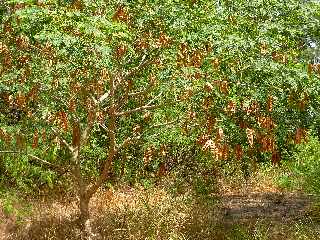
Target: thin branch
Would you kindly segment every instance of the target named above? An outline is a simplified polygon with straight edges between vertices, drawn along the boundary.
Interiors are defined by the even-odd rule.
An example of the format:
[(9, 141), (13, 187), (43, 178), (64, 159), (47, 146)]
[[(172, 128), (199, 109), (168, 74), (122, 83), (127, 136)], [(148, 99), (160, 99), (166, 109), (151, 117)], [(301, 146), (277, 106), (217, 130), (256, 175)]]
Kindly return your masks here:
[(164, 123), (151, 126), (149, 127), (151, 128), (155, 128), (167, 126), (175, 123), (178, 122), (179, 119), (174, 120), (169, 122)]
[(129, 97), (133, 97), (143, 95), (148, 92), (146, 88), (145, 90), (137, 92), (129, 93), (128, 95)]
[(22, 152), (19, 151), (0, 151), (0, 154), (9, 154), (7, 153), (18, 154)]
[(98, 101), (98, 103), (101, 103), (102, 102), (109, 97), (110, 94), (110, 90), (108, 91), (101, 96)]
[[(28, 157), (41, 163), (46, 165), (50, 168), (60, 173), (64, 173), (63, 174), (69, 170), (67, 170), (65, 169), (60, 166), (54, 164), (40, 158), (31, 154), (27, 154)], [(24, 154), (23, 152), (19, 151), (0, 151), (0, 154), (5, 154), (9, 153), (18, 154)]]
[(110, 131), (104, 124), (99, 124), (99, 126), (109, 134), (111, 133), (111, 129)]
[[(157, 97), (153, 99), (146, 105), (130, 110), (116, 113), (116, 115), (117, 117), (125, 115), (128, 115), (137, 112), (141, 112), (147, 110), (151, 110), (162, 107), (162, 106), (170, 104), (170, 102), (164, 103), (157, 105), (150, 105), (156, 98), (162, 94), (161, 92)], [(174, 103), (174, 104), (182, 102), (182, 100), (176, 100)]]
[[(100, 104), (105, 100), (111, 96), (111, 90), (109, 90), (103, 94), (99, 99), (97, 102), (97, 105)], [(115, 82), (114, 85), (114, 89), (117, 89), (119, 85), (121, 85), (123, 79), (122, 78), (119, 82)], [(118, 78), (120, 78), (119, 76)]]
[(38, 157), (30, 154), (27, 154), (28, 157), (32, 158), (32, 159), (37, 161), (48, 166), (50, 168), (60, 173), (64, 173), (68, 171), (70, 171), (63, 168), (62, 167), (49, 162)]
[(150, 110), (158, 108), (162, 106), (163, 105), (146, 105), (141, 107), (140, 107), (130, 110), (117, 113), (116, 112), (116, 116), (120, 116), (127, 115), (137, 112), (141, 112), (145, 110)]
[(148, 65), (152, 63), (154, 59), (152, 58), (151, 57), (149, 53), (149, 58), (146, 53), (142, 58), (142, 59), (138, 66), (131, 69), (124, 77), (124, 79), (127, 79), (134, 76), (140, 72)]
[(134, 92), (128, 94), (129, 97), (135, 97), (147, 94), (149, 91), (150, 93), (150, 89), (151, 91), (153, 86), (154, 86), (154, 82), (149, 82), (149, 83), (146, 88), (140, 91)]
[(70, 152), (73, 152), (74, 150), (74, 148), (67, 143), (67, 142), (62, 136), (59, 130), (52, 128), (52, 130), (54, 133), (67, 148), (68, 148)]
[(139, 136), (135, 137), (129, 137), (124, 140), (122, 144), (118, 145), (117, 149), (117, 153), (118, 152), (122, 149), (126, 147), (131, 143), (135, 141), (137, 141), (141, 139), (141, 137)]
[(160, 92), (157, 96), (152, 99), (147, 105), (149, 105), (153, 103), (156, 99), (162, 95), (162, 92)]

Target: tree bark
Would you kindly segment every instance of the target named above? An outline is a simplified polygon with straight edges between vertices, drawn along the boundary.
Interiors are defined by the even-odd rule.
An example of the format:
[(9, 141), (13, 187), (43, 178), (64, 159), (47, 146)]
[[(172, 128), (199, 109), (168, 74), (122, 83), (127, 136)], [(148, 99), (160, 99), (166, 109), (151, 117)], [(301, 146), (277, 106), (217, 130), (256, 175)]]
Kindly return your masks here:
[(89, 207), (90, 197), (83, 193), (84, 194), (80, 194), (80, 214), (79, 218), (81, 226), (84, 230), (84, 228), (86, 222), (89, 218)]

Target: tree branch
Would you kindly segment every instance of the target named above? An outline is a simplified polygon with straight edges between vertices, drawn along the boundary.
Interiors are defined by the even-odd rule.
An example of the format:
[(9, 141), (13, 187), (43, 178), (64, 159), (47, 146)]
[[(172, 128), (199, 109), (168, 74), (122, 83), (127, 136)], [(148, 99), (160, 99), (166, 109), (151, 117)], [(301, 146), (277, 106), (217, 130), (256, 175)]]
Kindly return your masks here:
[(109, 97), (110, 94), (110, 90), (108, 91), (101, 96), (98, 101), (98, 103), (101, 103), (102, 102)]
[[(148, 57), (146, 53), (144, 56), (143, 56), (141, 61), (138, 66), (131, 69), (124, 77), (124, 79), (127, 79), (136, 75), (137, 74), (148, 65), (152, 63), (154, 59), (150, 56), (152, 54), (150, 53)], [(155, 57), (159, 55), (159, 53), (157, 53)]]
[(74, 148), (67, 143), (67, 142), (62, 136), (59, 130), (52, 128), (52, 130), (54, 133), (60, 140), (68, 149), (71, 153), (74, 151)]
[(27, 156), (41, 163), (46, 165), (53, 170), (63, 174), (70, 170), (67, 170), (65, 169), (60, 166), (54, 164), (40, 158), (36, 156), (29, 154), (27, 154)]
[(7, 153), (18, 154), (22, 152), (19, 151), (0, 151), (0, 154), (9, 154)]
[(117, 152), (118, 152), (123, 148), (127, 147), (129, 144), (133, 142), (141, 139), (141, 137), (139, 136), (135, 137), (129, 137), (124, 140), (122, 144), (120, 144), (117, 148)]
[(175, 123), (178, 122), (179, 119), (174, 120), (169, 122), (164, 123), (151, 126), (149, 127), (151, 128), (155, 128), (167, 126)]
[(103, 124), (99, 124), (99, 126), (109, 134), (112, 132)]
[(158, 108), (162, 106), (163, 105), (146, 105), (141, 107), (140, 107), (130, 110), (117, 113), (116, 112), (116, 116), (120, 116), (127, 115), (137, 112), (140, 112), (146, 110), (150, 110)]

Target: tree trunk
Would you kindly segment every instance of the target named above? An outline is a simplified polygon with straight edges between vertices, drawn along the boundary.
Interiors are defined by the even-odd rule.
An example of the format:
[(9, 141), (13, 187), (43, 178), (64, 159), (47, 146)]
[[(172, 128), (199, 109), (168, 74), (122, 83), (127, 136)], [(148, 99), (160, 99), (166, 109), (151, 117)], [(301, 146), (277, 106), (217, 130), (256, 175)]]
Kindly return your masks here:
[(89, 206), (90, 198), (84, 194), (80, 194), (80, 214), (79, 218), (82, 230), (84, 228), (86, 222), (89, 218)]
[(95, 238), (96, 235), (93, 232), (91, 226), (89, 210), (89, 204), (91, 197), (92, 196), (85, 194), (87, 193), (82, 193), (84, 194), (80, 194), (80, 205), (79, 203), (80, 213), (79, 220), (81, 231), (81, 235), (82, 239), (86, 240), (90, 240)]

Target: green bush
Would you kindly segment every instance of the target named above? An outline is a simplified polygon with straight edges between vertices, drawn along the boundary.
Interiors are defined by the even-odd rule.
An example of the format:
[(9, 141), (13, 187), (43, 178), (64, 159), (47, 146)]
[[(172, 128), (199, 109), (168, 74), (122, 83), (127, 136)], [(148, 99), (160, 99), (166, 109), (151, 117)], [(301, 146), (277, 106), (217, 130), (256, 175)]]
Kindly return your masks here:
[(287, 165), (289, 171), (287, 173), (283, 173), (278, 179), (278, 184), (282, 187), (292, 189), (302, 189), (310, 193), (319, 194), (320, 192), (320, 174), (319, 176), (320, 168), (320, 142), (315, 136), (310, 136), (309, 141), (305, 143), (298, 145), (292, 159)]

